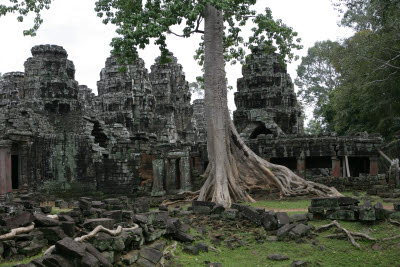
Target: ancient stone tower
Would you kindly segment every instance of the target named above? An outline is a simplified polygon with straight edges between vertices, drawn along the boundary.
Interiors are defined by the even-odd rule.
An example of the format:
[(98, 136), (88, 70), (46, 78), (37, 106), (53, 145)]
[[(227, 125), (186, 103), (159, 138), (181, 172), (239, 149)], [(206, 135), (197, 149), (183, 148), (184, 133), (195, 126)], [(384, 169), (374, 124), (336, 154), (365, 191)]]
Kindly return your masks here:
[(156, 99), (156, 117), (154, 123), (154, 129), (161, 141), (167, 141), (174, 144), (178, 139), (182, 140), (186, 139), (186, 129), (190, 126), (193, 110), (190, 104), (191, 95), (188, 83), (185, 79), (185, 75), (180, 64), (178, 64), (177, 59), (171, 52), (168, 56), (171, 62), (165, 64), (161, 64), (160, 57), (157, 58), (155, 64), (151, 66), (151, 70), (150, 77), (153, 88), (153, 92)]
[(265, 55), (262, 48), (254, 48), (251, 55), (242, 69), (243, 78), (238, 79), (237, 86), (238, 92), (235, 93), (235, 101), (237, 109), (234, 113), (234, 121), (239, 133), (246, 139), (254, 139), (261, 134), (271, 134), (276, 137), (282, 135), (299, 134), (302, 130), (301, 109), (297, 103), (296, 96), (291, 78), (279, 61), (277, 54)]
[(78, 108), (78, 83), (75, 79), (75, 68), (73, 62), (67, 59), (68, 55), (64, 48), (54, 45), (41, 45), (31, 48), (32, 57), (27, 59), (25, 63), (25, 73), (24, 88), (21, 95), (22, 98), (33, 107), (55, 113), (65, 113)]
[(102, 112), (101, 116), (106, 124), (119, 123), (132, 132), (149, 131), (152, 126), (153, 112), (155, 104), (151, 84), (149, 80), (148, 72), (142, 59), (137, 58), (133, 65), (125, 65), (126, 71), (124, 72), (119, 69), (123, 66), (117, 63), (117, 57), (112, 56), (107, 59), (105, 67), (100, 74), (100, 80), (97, 84), (100, 104), (99, 108)]

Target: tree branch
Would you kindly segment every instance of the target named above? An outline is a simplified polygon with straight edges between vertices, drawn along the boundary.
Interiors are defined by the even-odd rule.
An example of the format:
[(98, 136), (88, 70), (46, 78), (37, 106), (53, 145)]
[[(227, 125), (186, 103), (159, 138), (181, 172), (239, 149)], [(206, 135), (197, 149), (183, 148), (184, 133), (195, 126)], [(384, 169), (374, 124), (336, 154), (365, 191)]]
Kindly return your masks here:
[[(204, 31), (199, 29), (200, 25), (202, 21), (202, 17), (199, 15), (197, 19), (197, 23), (196, 27), (193, 31), (189, 32), (189, 35), (195, 33), (199, 33), (204, 34)], [(168, 32), (176, 36), (185, 38), (186, 36), (183, 34), (179, 34), (175, 33), (170, 30), (168, 30)]]

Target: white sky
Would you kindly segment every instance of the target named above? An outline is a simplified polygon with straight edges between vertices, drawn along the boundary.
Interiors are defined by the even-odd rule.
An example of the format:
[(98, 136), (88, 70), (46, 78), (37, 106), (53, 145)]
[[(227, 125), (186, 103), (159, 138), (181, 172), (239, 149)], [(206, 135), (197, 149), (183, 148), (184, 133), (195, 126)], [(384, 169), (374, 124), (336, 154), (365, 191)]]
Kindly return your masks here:
[[(115, 34), (113, 25), (104, 25), (94, 11), (95, 0), (55, 0), (50, 9), (42, 14), (44, 21), (36, 37), (23, 36), (22, 30), (30, 28), (32, 20), (26, 17), (23, 23), (17, 22), (16, 15), (10, 14), (5, 17), (0, 17), (0, 73), (15, 71), (24, 71), (23, 65), (26, 59), (31, 56), (30, 50), (34, 45), (45, 44), (54, 44), (62, 46), (68, 51), (69, 59), (74, 62), (76, 70), (75, 79), (82, 85), (87, 85), (97, 94), (96, 83), (99, 79), (99, 73), (104, 66), (106, 58), (110, 55), (110, 41)], [(348, 29), (337, 27), (338, 15), (333, 9), (330, 0), (259, 0), (256, 6), (257, 11), (262, 12), (267, 5), (271, 8), (274, 18), (278, 18), (298, 32), (301, 38), (304, 49), (295, 53), (301, 56), (306, 55), (307, 51), (315, 42), (328, 39), (335, 40), (349, 36), (352, 32)], [(171, 36), (168, 40), (169, 49), (173, 52), (183, 66), (188, 82), (194, 81), (196, 76), (201, 75), (201, 69), (193, 59), (194, 52), (200, 40), (200, 35), (187, 39)], [(236, 89), (236, 80), (242, 76), (240, 65), (232, 66), (228, 65), (226, 69), (229, 83), (235, 89), (229, 93), (229, 108), (234, 111), (233, 93)], [(144, 59), (149, 70), (155, 59), (159, 54), (158, 48), (153, 45), (138, 53)], [(296, 76), (296, 70), (299, 60), (288, 65), (288, 70), (294, 80)], [(0, 3), (8, 3), (8, 0), (0, 0)], [(243, 30), (249, 32), (250, 27)]]

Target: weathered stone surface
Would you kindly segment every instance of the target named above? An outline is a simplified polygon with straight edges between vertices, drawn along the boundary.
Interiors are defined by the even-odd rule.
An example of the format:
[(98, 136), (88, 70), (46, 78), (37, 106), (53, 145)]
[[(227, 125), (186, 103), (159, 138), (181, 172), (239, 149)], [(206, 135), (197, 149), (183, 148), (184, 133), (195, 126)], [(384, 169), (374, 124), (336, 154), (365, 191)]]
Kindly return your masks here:
[(39, 214), (35, 214), (34, 217), (34, 222), (36, 227), (47, 227), (56, 226), (60, 225), (59, 221), (50, 218), (44, 215)]
[(112, 264), (104, 257), (102, 253), (101, 253), (96, 249), (89, 243), (86, 243), (82, 245), (84, 245), (86, 249), (86, 251), (92, 255), (97, 258), (101, 265), (101, 266), (106, 267), (112, 267)]
[(291, 230), (297, 225), (293, 224), (287, 224), (279, 228), (277, 232), (277, 236), (278, 240), (282, 240), (286, 238), (289, 234), (290, 230)]
[(277, 212), (276, 215), (278, 225), (278, 229), (279, 228), (285, 225), (290, 223), (290, 219), (287, 213), (283, 212)]
[(45, 239), (47, 239), (50, 245), (52, 245), (56, 243), (57, 241), (61, 240), (67, 236), (62, 229), (58, 226), (54, 227), (46, 227), (38, 228), (44, 235)]
[(354, 211), (350, 210), (337, 210), (339, 211), (335, 211), (326, 216), (328, 219), (335, 220), (352, 221), (356, 221), (357, 219)]
[(82, 244), (73, 240), (72, 238), (68, 237), (66, 237), (55, 244), (56, 249), (59, 254), (73, 258), (78, 258), (80, 259), (85, 256), (86, 252), (86, 247)]
[(222, 217), (226, 219), (233, 220), (234, 220), (238, 217), (239, 213), (240, 212), (236, 209), (227, 209), (222, 213)]
[(199, 253), (199, 249), (195, 246), (186, 245), (183, 250), (183, 252), (193, 255), (198, 255)]
[(265, 229), (268, 230), (274, 230), (278, 229), (278, 222), (276, 218), (273, 214), (267, 213), (265, 213), (264, 217), (263, 215), (263, 219), (262, 223)]
[(26, 226), (32, 223), (34, 218), (31, 212), (24, 212), (20, 214), (15, 216), (13, 216), (8, 218), (0, 219), (0, 225), (11, 228), (16, 228)]
[(156, 249), (148, 247), (145, 247), (141, 249), (139, 253), (140, 257), (144, 258), (151, 262), (151, 263), (156, 264), (158, 263), (162, 256), (162, 252)]
[(52, 254), (54, 255), (50, 255), (43, 258), (42, 262), (44, 266), (49, 267), (61, 267), (59, 266), (68, 267), (74, 267), (74, 264), (65, 257), (62, 256), (57, 254)]
[(314, 207), (321, 207), (328, 208), (335, 207), (339, 206), (339, 202), (338, 198), (313, 198), (311, 201), (311, 206)]
[(372, 205), (369, 201), (365, 201), (361, 207), (360, 208), (359, 219), (362, 221), (367, 221), (365, 222), (371, 221), (375, 221), (376, 219), (375, 210)]
[(208, 252), (209, 246), (202, 242), (198, 243), (197, 243), (193, 246), (196, 247), (199, 251), (204, 252)]
[(211, 213), (211, 208), (207, 206), (193, 206), (193, 213), (197, 214), (208, 215)]
[(68, 221), (64, 221), (62, 222), (61, 223), (61, 228), (67, 236), (72, 237), (74, 237), (75, 233), (75, 226), (76, 228), (75, 222)]
[(122, 262), (127, 265), (131, 265), (137, 261), (139, 257), (139, 250), (133, 250), (129, 252), (122, 257)]
[(309, 234), (312, 228), (309, 226), (302, 224), (298, 224), (290, 230), (289, 235), (293, 238), (299, 238), (305, 236)]

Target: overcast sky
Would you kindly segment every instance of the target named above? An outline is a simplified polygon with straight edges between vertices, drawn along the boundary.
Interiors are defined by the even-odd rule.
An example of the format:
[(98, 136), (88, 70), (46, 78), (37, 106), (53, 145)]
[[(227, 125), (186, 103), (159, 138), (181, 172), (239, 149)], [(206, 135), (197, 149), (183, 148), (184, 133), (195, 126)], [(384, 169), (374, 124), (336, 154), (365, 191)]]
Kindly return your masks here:
[[(110, 55), (110, 41), (115, 35), (115, 28), (111, 25), (104, 25), (94, 11), (95, 0), (55, 0), (49, 11), (42, 12), (44, 21), (36, 37), (23, 37), (22, 30), (30, 28), (32, 19), (26, 18), (23, 23), (17, 22), (16, 15), (12, 14), (5, 17), (0, 17), (0, 73), (15, 71), (24, 71), (23, 65), (26, 59), (31, 56), (30, 50), (34, 45), (45, 44), (54, 44), (62, 46), (68, 51), (69, 59), (74, 62), (76, 70), (76, 80), (82, 85), (87, 85), (97, 94), (97, 88), (96, 83), (99, 79), (100, 70), (104, 67), (106, 58)], [(298, 32), (304, 46), (303, 50), (296, 52), (300, 56), (306, 55), (307, 51), (315, 42), (328, 39), (337, 40), (350, 35), (352, 31), (337, 26), (338, 14), (333, 10), (330, 0), (259, 0), (256, 6), (257, 11), (262, 12), (267, 5), (271, 8), (274, 18), (278, 18)], [(168, 40), (169, 49), (173, 52), (183, 66), (188, 82), (194, 81), (196, 76), (201, 75), (201, 69), (193, 59), (194, 52), (200, 40), (200, 35), (187, 39), (171, 36)], [(155, 59), (159, 54), (159, 49), (152, 45), (138, 54), (145, 60), (148, 70), (153, 63)], [(229, 84), (236, 88), (236, 81), (241, 75), (241, 69), (239, 65), (233, 66), (227, 65), (227, 73)], [(288, 70), (294, 80), (296, 76), (296, 69), (301, 60), (289, 64)], [(229, 94), (229, 107), (231, 111), (235, 109), (232, 90)], [(9, 0), (0, 0), (0, 3), (7, 2)]]

